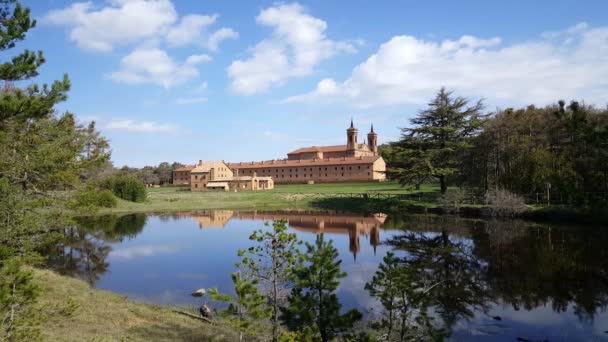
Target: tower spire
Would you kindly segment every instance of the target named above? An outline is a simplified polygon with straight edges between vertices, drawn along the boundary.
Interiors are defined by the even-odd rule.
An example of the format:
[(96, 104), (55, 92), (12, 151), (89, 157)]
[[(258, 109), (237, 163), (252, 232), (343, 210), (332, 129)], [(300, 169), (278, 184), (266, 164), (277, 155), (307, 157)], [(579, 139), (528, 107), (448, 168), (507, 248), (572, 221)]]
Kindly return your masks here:
[(373, 122), (371, 125), (371, 133), (374, 133)]
[(353, 120), (352, 116), (351, 119), (350, 128), (354, 128)]

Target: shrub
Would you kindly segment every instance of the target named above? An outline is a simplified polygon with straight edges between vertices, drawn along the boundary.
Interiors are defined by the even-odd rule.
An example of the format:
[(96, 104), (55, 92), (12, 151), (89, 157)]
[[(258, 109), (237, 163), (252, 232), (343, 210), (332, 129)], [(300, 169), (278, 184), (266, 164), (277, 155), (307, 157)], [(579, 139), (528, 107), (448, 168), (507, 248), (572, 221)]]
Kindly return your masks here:
[(493, 216), (517, 216), (528, 210), (523, 197), (503, 189), (498, 189), (496, 190), (489, 190), (485, 195), (485, 202), (491, 208)]
[(109, 190), (103, 190), (97, 193), (97, 205), (101, 207), (108, 208), (116, 207), (117, 203), (117, 200), (113, 193)]
[(87, 188), (87, 189), (76, 192), (72, 198), (70, 205), (73, 209), (94, 209), (98, 207), (110, 208), (117, 206), (117, 199), (110, 190), (104, 190), (100, 191), (92, 188)]
[(460, 188), (453, 189), (449, 189), (445, 194), (440, 197), (439, 202), (444, 208), (459, 210), (464, 203), (466, 198), (466, 194), (464, 190)]
[(143, 202), (146, 198), (146, 190), (144, 184), (139, 180), (133, 177), (122, 175), (117, 175), (104, 179), (101, 183), (101, 188), (104, 189), (110, 190), (115, 196), (128, 201), (137, 202)]

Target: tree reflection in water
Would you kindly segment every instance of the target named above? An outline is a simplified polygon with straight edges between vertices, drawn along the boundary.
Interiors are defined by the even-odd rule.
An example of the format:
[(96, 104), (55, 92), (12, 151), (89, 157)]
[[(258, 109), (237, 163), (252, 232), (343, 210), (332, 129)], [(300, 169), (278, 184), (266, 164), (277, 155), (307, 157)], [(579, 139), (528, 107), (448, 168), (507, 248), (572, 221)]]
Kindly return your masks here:
[(75, 224), (65, 227), (62, 232), (64, 236), (61, 243), (49, 252), (47, 261), (48, 267), (62, 274), (81, 279), (93, 286), (108, 269), (110, 265), (105, 261), (112, 250), (110, 243), (120, 242), (127, 238), (135, 238), (143, 229), (147, 220), (145, 214), (131, 214), (120, 216), (110, 215), (90, 217), (80, 217), (75, 219)]
[(530, 310), (550, 304), (554, 311), (561, 313), (571, 308), (580, 320), (591, 320), (608, 306), (608, 243), (608, 231), (594, 227), (561, 227), (540, 225), (522, 221), (488, 221), (426, 216), (409, 216), (400, 218), (390, 217), (384, 226), (403, 228), (407, 231), (385, 242), (401, 252), (404, 263), (419, 281), (427, 286), (436, 285), (429, 293), (433, 307), (449, 330), (460, 318), (470, 319), (479, 311), (486, 313), (492, 304), (508, 304), (515, 310)]

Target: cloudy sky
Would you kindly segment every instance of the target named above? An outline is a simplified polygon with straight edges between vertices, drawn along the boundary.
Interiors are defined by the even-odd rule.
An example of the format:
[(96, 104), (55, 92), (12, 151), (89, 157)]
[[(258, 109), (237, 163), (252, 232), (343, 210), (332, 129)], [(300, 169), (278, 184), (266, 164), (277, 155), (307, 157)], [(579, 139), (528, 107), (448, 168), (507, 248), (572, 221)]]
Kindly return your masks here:
[(43, 50), (48, 60), (36, 82), (50, 82), (68, 73), (73, 85), (69, 100), (58, 107), (60, 111), (70, 110), (83, 121), (95, 120), (103, 134), (111, 140), (115, 165), (141, 166), (166, 161), (192, 163), (200, 159), (223, 159), (230, 162), (283, 158), (288, 151), (302, 146), (344, 143), (347, 124), (352, 116), (362, 135), (373, 122), (381, 143), (398, 137), (399, 130), (443, 85), (470, 99), (484, 98), (489, 110), (531, 104), (543, 105), (562, 99), (578, 99), (604, 107), (608, 102), (608, 0), (421, 1), (417, 0), (373, 1), (330, 1), (316, 0), (296, 2), (249, 1), (121, 0), (94, 1), (24, 0), (39, 24), (17, 48)]

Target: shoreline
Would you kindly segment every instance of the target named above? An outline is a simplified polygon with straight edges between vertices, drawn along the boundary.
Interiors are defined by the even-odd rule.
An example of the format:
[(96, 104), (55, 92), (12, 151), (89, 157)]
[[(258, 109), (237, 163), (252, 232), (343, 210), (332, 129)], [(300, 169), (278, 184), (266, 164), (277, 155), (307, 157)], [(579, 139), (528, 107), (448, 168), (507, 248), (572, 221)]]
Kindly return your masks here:
[(35, 283), (43, 289), (41, 295), (34, 308), (45, 316), (41, 326), (43, 336), (50, 341), (83, 341), (112, 340), (121, 341), (125, 339), (132, 341), (236, 341), (237, 337), (232, 328), (220, 320), (214, 320), (215, 325), (189, 318), (174, 311), (175, 307), (140, 303), (114, 292), (95, 288), (81, 280), (57, 273), (47, 269), (31, 268)]
[(359, 194), (363, 193), (378, 194), (409, 194), (413, 191), (405, 190), (395, 183), (379, 183), (293, 185), (281, 186), (268, 191), (220, 192), (192, 192), (173, 187), (169, 188), (156, 188), (149, 191), (147, 200), (140, 204), (119, 199), (117, 207), (100, 209), (92, 215), (119, 215), (135, 213), (154, 214), (162, 214), (193, 211), (222, 210), (248, 211), (281, 210), (336, 211), (367, 214), (375, 212), (396, 215), (404, 213), (421, 214), (450, 215), (467, 218), (488, 219), (522, 219), (540, 222), (562, 222), (588, 224), (608, 224), (608, 210), (604, 208), (580, 208), (564, 206), (545, 206), (541, 207), (529, 206), (526, 211), (504, 216), (496, 215), (492, 208), (484, 205), (462, 205), (457, 209), (443, 207), (432, 198), (438, 197), (438, 189), (434, 186), (425, 186), (422, 191), (430, 200), (423, 201), (368, 198), (331, 197), (332, 194)]

